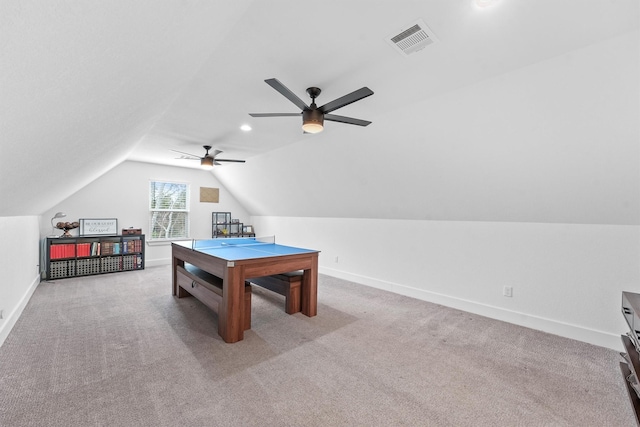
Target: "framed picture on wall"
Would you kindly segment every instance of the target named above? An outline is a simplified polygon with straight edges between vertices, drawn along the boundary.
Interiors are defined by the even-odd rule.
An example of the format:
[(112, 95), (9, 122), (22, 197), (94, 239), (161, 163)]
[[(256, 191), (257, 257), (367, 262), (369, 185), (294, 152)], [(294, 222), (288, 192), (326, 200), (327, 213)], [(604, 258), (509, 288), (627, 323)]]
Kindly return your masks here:
[(105, 219), (104, 218), (100, 219), (79, 219), (79, 235), (82, 236), (105, 235), (117, 235), (118, 233), (117, 219), (113, 218), (109, 218)]

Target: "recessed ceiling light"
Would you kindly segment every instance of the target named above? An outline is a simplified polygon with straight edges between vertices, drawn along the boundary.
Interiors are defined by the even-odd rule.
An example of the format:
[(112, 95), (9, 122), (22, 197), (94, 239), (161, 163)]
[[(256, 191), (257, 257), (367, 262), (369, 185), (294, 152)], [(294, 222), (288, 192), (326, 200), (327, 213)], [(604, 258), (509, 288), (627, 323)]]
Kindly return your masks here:
[(475, 0), (475, 2), (476, 6), (481, 8), (490, 7), (494, 5), (499, 1), (497, 0)]
[(251, 126), (250, 126), (247, 124), (243, 124), (240, 128), (241, 130), (246, 131), (250, 131), (252, 130)]

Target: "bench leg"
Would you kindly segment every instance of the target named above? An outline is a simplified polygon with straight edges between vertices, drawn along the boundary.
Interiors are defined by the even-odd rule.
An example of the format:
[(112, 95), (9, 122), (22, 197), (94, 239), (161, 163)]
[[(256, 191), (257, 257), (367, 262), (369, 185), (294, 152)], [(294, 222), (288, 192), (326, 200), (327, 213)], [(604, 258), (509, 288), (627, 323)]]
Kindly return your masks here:
[(287, 314), (292, 314), (297, 313), (301, 311), (301, 289), (300, 282), (295, 283), (289, 283), (288, 291), (286, 292), (285, 299), (285, 310)]
[(245, 287), (244, 300), (245, 305), (244, 316), (244, 330), (248, 330), (251, 329), (251, 307), (252, 289), (250, 285), (246, 283)]
[(177, 286), (177, 293), (176, 291), (177, 298), (181, 298), (193, 296), (180, 286)]

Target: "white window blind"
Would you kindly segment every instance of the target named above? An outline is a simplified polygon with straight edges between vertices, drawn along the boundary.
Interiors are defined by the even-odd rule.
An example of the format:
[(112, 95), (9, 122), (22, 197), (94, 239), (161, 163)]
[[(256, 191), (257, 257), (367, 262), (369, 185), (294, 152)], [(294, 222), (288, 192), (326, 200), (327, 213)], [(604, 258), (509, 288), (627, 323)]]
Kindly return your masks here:
[(184, 183), (180, 183), (157, 181), (150, 181), (149, 203), (150, 209), (150, 225), (151, 235), (150, 239), (165, 239), (188, 238), (189, 232), (189, 185)]

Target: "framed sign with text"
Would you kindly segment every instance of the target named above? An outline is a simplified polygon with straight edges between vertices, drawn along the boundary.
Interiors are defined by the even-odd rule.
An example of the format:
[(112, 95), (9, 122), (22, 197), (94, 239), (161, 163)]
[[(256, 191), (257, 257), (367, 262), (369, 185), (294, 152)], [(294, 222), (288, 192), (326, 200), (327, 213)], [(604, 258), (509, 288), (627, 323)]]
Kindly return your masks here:
[(117, 219), (113, 218), (106, 219), (79, 219), (79, 235), (82, 236), (105, 235), (118, 235)]

